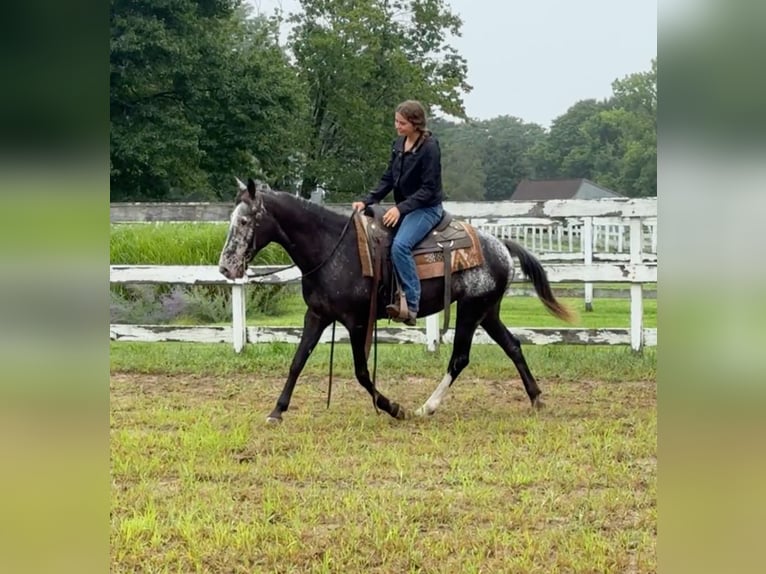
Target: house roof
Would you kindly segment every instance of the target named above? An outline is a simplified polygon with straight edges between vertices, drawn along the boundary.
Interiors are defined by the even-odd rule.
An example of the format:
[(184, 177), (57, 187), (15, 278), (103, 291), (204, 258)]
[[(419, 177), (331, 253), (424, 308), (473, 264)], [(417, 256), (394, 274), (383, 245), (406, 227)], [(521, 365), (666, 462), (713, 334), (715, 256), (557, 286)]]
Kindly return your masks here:
[(599, 186), (584, 178), (578, 178), (576, 179), (564, 179), (536, 180), (524, 179), (518, 184), (516, 189), (510, 198), (512, 200), (538, 200), (569, 199), (573, 198), (584, 184), (598, 190), (602, 190), (605, 197), (619, 197), (618, 193)]

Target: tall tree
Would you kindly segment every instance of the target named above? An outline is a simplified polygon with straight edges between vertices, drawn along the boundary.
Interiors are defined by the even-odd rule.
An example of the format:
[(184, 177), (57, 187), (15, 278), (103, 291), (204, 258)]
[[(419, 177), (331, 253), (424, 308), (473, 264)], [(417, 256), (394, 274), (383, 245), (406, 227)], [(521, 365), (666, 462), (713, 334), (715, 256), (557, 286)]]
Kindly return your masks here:
[(442, 159), (442, 179), (445, 198), (454, 201), (481, 201), (484, 197), (485, 182), (486, 178), (482, 163), (485, 139), (483, 135), (483, 129), (479, 127), (473, 122), (454, 123), (442, 118), (435, 118), (429, 121), (429, 125), (440, 143)]
[(545, 136), (545, 130), (540, 125), (524, 123), (521, 119), (510, 116), (502, 116), (482, 123), (488, 136), (483, 157), (484, 171), (486, 175), (486, 183), (485, 200), (501, 200), (509, 198), (520, 181), (533, 175), (532, 150)]
[(592, 153), (593, 147), (592, 134), (588, 134), (583, 131), (583, 125), (608, 107), (606, 102), (589, 99), (579, 101), (570, 107), (567, 112), (554, 119), (546, 139), (538, 144), (533, 152), (536, 176), (543, 178), (592, 178), (594, 174), (593, 158)]
[(632, 74), (612, 83), (613, 91), (612, 105), (622, 112), (623, 119), (620, 123), (624, 142), (618, 175), (619, 185), (628, 196), (657, 196), (657, 59), (652, 59), (650, 71)]
[(289, 40), (296, 64), (308, 91), (310, 115), (310, 139), (303, 154), (306, 161), (301, 191), (306, 195), (318, 184), (334, 192), (333, 201), (345, 196), (358, 195), (376, 183), (388, 158), (393, 131), (393, 109), (400, 101), (412, 98), (421, 100), (425, 105), (459, 117), (464, 115), (461, 93), (470, 89), (465, 79), (467, 71), (465, 60), (446, 42), (448, 34), (459, 35), (461, 20), (449, 11), (443, 0), (301, 0), (302, 12), (288, 18), (294, 25)]
[(538, 177), (565, 178), (586, 178), (627, 196), (656, 196), (656, 113), (657, 109), (656, 60), (652, 60), (650, 71), (630, 75), (612, 82), (613, 95), (605, 101), (585, 100), (577, 102), (564, 114), (555, 119), (546, 139), (537, 145), (532, 155), (534, 170)]
[(155, 200), (230, 197), (232, 175), (263, 171), (277, 178), (289, 175), (289, 150), (295, 149), (300, 131), (295, 127), (304, 113), (297, 79), (283, 53), (276, 44), (274, 25), (264, 20), (248, 20), (239, 0), (157, 0), (149, 1), (110, 0), (110, 102), (111, 124), (110, 141), (111, 199)]

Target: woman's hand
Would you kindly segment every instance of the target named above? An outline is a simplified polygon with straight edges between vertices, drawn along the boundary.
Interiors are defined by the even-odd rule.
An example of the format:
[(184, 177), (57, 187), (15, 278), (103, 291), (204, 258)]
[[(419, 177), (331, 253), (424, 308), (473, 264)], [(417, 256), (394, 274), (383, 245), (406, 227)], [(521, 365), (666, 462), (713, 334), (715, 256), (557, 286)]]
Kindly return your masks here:
[(363, 211), (365, 207), (365, 206), (364, 202), (360, 201), (356, 201), (352, 203), (352, 209), (355, 211)]
[(383, 222), (385, 226), (391, 227), (395, 226), (398, 222), (400, 218), (400, 213), (398, 207), (394, 206), (387, 211), (383, 216)]

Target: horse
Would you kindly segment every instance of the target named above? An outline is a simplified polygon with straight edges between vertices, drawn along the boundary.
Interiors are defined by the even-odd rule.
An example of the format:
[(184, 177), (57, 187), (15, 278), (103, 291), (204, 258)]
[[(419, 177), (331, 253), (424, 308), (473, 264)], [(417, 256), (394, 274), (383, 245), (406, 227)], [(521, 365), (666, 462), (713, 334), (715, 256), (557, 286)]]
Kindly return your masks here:
[[(250, 177), (246, 186), (237, 180), (240, 188), (230, 219), (227, 237), (219, 258), (219, 270), (228, 280), (244, 277), (249, 261), (271, 241), (281, 245), (302, 273), (301, 281), (303, 298), (307, 306), (302, 335), (292, 360), (284, 387), (267, 421), (277, 424), (288, 409), (298, 377), (325, 329), (335, 321), (345, 326), (349, 333), (356, 379), (372, 396), (373, 405), (396, 419), (405, 419), (407, 415), (403, 407), (384, 396), (375, 386), (368, 372), (366, 341), (371, 322), (385, 317), (385, 304), (378, 304), (374, 319), (370, 313), (373, 284), (369, 277), (363, 277), (357, 241), (357, 232), (349, 217), (286, 192), (263, 189)], [(545, 271), (536, 257), (519, 244), (509, 240), (503, 240), (476, 230), (483, 254), (483, 264), (451, 274), (451, 302), (457, 302), (453, 349), (445, 375), (426, 402), (414, 412), (418, 416), (434, 415), (458, 375), (468, 366), (473, 335), (479, 325), (500, 346), (516, 367), (533, 408), (541, 407), (541, 391), (525, 360), (519, 341), (506, 327), (498, 315), (506, 289), (514, 275), (513, 255), (519, 259), (522, 271), (532, 282), (539, 298), (547, 310), (565, 322), (573, 319), (573, 313), (553, 296)], [(422, 287), (419, 318), (436, 313), (444, 308), (444, 276), (421, 280)]]

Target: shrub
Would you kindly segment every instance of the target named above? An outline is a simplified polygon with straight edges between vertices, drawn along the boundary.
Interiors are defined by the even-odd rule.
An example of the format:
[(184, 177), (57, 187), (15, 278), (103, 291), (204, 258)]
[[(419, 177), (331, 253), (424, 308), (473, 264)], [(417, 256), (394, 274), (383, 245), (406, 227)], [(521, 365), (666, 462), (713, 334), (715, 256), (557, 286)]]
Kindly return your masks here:
[[(112, 226), (110, 241), (110, 263), (129, 265), (216, 265), (226, 237), (227, 223), (148, 223), (144, 224), (120, 224)], [(231, 289), (224, 286), (116, 285), (111, 288), (110, 316), (113, 323), (151, 324), (171, 322), (194, 323), (217, 323), (230, 321), (231, 315)], [(273, 315), (278, 313), (280, 301), (284, 298), (286, 287), (281, 285), (251, 285), (246, 291), (246, 306), (248, 318), (260, 314)], [(257, 255), (252, 265), (271, 265), (290, 264), (290, 259), (279, 245), (269, 245)]]

